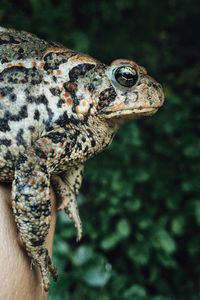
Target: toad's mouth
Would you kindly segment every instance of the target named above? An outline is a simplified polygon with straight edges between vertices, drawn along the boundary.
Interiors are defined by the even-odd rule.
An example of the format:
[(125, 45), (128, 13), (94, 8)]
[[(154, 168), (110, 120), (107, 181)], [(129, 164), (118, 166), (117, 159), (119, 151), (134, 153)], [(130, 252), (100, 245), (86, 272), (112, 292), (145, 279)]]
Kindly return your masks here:
[(159, 106), (154, 106), (156, 107), (140, 108), (129, 108), (119, 109), (114, 111), (112, 110), (104, 112), (104, 116), (107, 118), (118, 117), (124, 118), (129, 117), (132, 119), (144, 116), (149, 116), (157, 112), (157, 110), (161, 107)]

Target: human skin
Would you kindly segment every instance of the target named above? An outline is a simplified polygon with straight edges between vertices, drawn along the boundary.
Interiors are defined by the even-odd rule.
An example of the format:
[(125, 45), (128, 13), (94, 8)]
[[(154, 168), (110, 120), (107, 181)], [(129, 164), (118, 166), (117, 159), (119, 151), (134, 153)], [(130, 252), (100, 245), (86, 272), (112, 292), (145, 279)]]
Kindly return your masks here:
[[(0, 299), (9, 300), (16, 300), (20, 299), (33, 300), (46, 300), (49, 294), (43, 291), (41, 275), (36, 266), (32, 266), (31, 260), (23, 249), (23, 247), (20, 243), (18, 236), (15, 222), (12, 214), (11, 205), (11, 185), (1, 183), (0, 188), (0, 263), (1, 269), (0, 274)], [(51, 255), (52, 249), (55, 226), (56, 218), (56, 214), (55, 199), (53, 191), (51, 191), (52, 207), (52, 217), (50, 229), (46, 242), (46, 245)]]

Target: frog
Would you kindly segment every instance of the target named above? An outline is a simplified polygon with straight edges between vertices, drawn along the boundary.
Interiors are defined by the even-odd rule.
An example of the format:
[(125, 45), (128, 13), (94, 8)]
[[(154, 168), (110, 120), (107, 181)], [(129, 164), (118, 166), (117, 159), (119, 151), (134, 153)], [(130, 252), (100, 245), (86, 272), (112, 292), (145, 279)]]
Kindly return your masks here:
[(87, 160), (106, 148), (112, 141), (119, 128), (126, 122), (139, 118), (153, 115), (164, 104), (164, 95), (162, 86), (147, 73), (146, 69), (130, 59), (116, 59), (108, 65), (88, 55), (69, 49), (61, 44), (44, 40), (31, 33), (0, 27), (0, 181), (12, 183), (11, 206), (13, 215), (20, 241), (33, 264), (39, 267), (44, 290), (48, 292), (50, 284), (50, 275), (57, 281), (58, 275), (55, 265), (45, 246), (45, 241), (49, 230), (51, 219), (51, 210), (50, 187), (53, 187), (57, 200), (57, 209), (65, 211), (66, 215), (73, 221), (77, 230), (77, 242), (82, 238), (82, 227), (77, 202), (77, 197), (79, 193), (82, 181), (84, 167)]

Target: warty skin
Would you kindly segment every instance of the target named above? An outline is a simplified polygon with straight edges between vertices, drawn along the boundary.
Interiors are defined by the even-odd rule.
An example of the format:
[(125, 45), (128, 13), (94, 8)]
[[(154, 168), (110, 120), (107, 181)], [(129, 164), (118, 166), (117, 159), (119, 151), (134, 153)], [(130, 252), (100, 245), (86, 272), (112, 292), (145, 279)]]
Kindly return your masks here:
[(44, 289), (47, 291), (49, 287), (49, 272), (57, 279), (56, 269), (44, 245), (51, 221), (51, 206), (49, 189), (51, 183), (56, 193), (58, 202), (58, 209), (63, 209), (74, 222), (77, 229), (77, 240), (81, 240), (82, 228), (77, 206), (76, 200), (81, 184), (84, 165), (87, 160), (110, 144), (119, 127), (126, 121), (153, 114), (163, 105), (164, 97), (161, 85), (148, 75), (146, 70), (131, 60), (121, 59), (115, 60), (108, 66), (87, 55), (76, 52), (58, 44), (42, 40), (30, 33), (1, 28), (0, 33), (0, 180), (12, 182), (12, 208), (20, 239), (33, 263), (40, 267)]

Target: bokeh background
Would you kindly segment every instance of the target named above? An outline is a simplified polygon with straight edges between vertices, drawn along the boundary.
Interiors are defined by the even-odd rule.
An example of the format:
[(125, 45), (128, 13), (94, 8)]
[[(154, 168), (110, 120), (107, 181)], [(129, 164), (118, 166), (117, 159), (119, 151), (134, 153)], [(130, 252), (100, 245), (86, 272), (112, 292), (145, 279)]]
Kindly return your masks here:
[(50, 300), (184, 300), (200, 300), (200, 146), (200, 70), (199, 66), (200, 60), (200, 2), (193, 0), (111, 0), (107, 1), (37, 0), (0, 0), (0, 17), (1, 25), (31, 31), (46, 39), (60, 42), (75, 50), (85, 52), (107, 63), (121, 57), (133, 59), (147, 68), (150, 74), (163, 84), (166, 96), (166, 104), (155, 116), (127, 124), (118, 133), (112, 145), (108, 150), (89, 161), (86, 168), (83, 185), (78, 200), (84, 228), (84, 238), (79, 244), (75, 242), (75, 230), (64, 214), (60, 214), (57, 225), (54, 249), (54, 260), (58, 267), (60, 276), (57, 284), (51, 283)]

